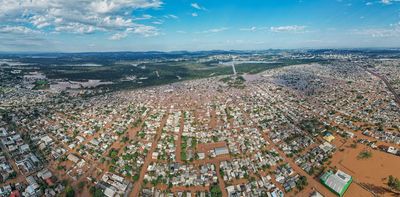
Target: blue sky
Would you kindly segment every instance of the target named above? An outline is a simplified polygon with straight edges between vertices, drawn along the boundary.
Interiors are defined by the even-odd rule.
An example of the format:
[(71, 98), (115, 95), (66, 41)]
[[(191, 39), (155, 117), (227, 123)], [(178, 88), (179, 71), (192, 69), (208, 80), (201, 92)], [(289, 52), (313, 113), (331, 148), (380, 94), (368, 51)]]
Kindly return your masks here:
[(0, 51), (63, 51), (67, 52), (90, 51), (140, 51), (159, 50), (163, 51), (182, 50), (243, 49), (247, 50), (277, 48), (346, 48), (369, 47), (400, 47), (400, 0), (241, 0), (114, 0), (0, 0)]

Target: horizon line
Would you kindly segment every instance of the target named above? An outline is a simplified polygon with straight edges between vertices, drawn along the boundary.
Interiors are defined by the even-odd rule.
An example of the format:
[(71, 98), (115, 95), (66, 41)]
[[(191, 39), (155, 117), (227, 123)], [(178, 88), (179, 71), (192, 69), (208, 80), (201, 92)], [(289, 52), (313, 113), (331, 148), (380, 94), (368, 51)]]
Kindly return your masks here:
[(319, 47), (312, 48), (314, 47), (296, 48), (279, 48), (257, 49), (220, 49), (198, 50), (148, 50), (144, 51), (126, 50), (94, 51), (0, 51), (0, 54), (63, 54), (86, 53), (163, 53), (186, 52), (191, 53), (200, 52), (223, 51), (257, 51), (280, 50), (369, 50), (376, 50), (380, 49), (389, 50), (400, 50), (400, 46), (398, 47), (323, 47), (317, 48)]

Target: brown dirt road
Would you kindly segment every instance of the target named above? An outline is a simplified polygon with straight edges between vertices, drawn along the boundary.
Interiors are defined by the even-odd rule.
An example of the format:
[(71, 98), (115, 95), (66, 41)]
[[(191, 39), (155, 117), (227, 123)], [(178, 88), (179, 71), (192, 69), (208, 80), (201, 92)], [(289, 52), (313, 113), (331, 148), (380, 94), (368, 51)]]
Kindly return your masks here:
[(146, 173), (148, 167), (152, 160), (152, 154), (155, 150), (158, 142), (161, 137), (161, 134), (162, 130), (166, 123), (167, 117), (168, 119), (169, 112), (167, 112), (164, 116), (161, 121), (160, 127), (157, 130), (157, 132), (152, 144), (152, 145), (146, 156), (145, 161), (141, 169), (140, 174), (138, 181), (134, 183), (134, 187), (130, 195), (131, 196), (135, 197), (139, 197), (141, 187), (142, 187), (143, 182), (145, 173)]

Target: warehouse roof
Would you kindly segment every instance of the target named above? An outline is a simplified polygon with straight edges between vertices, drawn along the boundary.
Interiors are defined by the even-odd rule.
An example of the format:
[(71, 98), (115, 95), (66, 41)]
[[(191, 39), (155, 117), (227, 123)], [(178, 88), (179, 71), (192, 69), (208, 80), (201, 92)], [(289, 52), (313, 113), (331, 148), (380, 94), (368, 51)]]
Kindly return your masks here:
[(322, 183), (327, 187), (333, 192), (339, 195), (339, 196), (343, 196), (343, 195), (351, 183), (352, 181), (352, 177), (349, 175), (339, 170), (335, 173), (334, 175), (332, 171), (329, 171), (324, 174), (320, 177)]

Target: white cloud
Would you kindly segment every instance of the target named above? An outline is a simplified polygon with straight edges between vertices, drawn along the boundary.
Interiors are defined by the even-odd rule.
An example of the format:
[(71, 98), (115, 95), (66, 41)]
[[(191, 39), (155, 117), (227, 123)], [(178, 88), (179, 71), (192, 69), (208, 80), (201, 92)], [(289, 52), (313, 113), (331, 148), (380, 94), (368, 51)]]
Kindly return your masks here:
[(242, 44), (246, 42), (243, 40), (238, 39), (236, 40), (226, 40), (225, 42), (228, 44)]
[(135, 27), (129, 28), (126, 31), (129, 33), (139, 34), (145, 36), (145, 37), (156, 36), (160, 34), (157, 28), (151, 26), (141, 25), (136, 25)]
[(158, 0), (134, 0), (136, 1), (128, 0), (93, 0), (95, 1), (87, 0), (83, 0), (79, 2), (81, 4), (88, 1), (91, 2), (90, 5), (91, 10), (92, 10), (98, 13), (109, 13), (117, 11), (119, 11), (122, 9), (131, 8), (129, 9), (146, 8), (157, 8), (161, 6), (162, 2)]
[(144, 36), (145, 37), (155, 36), (159, 35), (159, 33), (157, 29), (155, 27), (143, 25), (136, 25), (135, 27), (131, 27), (122, 32), (118, 32), (109, 37), (110, 40), (119, 40), (125, 38), (130, 34), (132, 33), (135, 34), (139, 34)]
[(135, 20), (146, 20), (154, 18), (153, 17), (153, 16), (146, 14), (142, 15), (141, 17), (137, 17), (133, 19)]
[(244, 28), (238, 29), (241, 31), (249, 31), (253, 32), (258, 30), (258, 28), (253, 26), (254, 27)]
[(201, 6), (197, 3), (191, 3), (191, 7), (192, 7), (199, 10), (205, 10), (207, 9)]
[(280, 26), (270, 27), (270, 31), (273, 32), (303, 32), (305, 30), (306, 26), (291, 25), (289, 26)]
[(359, 29), (355, 29), (350, 32), (353, 34), (358, 35), (371, 36), (369, 37), (379, 38), (396, 37), (400, 37), (400, 23), (396, 24), (393, 24), (386, 28), (377, 28)]
[(24, 26), (1, 26), (0, 29), (0, 33), (7, 34), (36, 34), (40, 33), (39, 31), (28, 28)]
[(61, 26), (59, 26), (55, 27), (55, 31), (60, 32), (67, 32), (74, 33), (85, 34), (89, 34), (95, 32), (96, 30), (100, 30), (101, 29), (93, 26), (87, 25), (86, 25), (78, 23), (71, 23)]
[(111, 40), (119, 40), (124, 38), (127, 37), (128, 33), (126, 32), (118, 32), (120, 33), (116, 33), (109, 38)]
[(259, 27), (253, 26), (251, 27), (241, 28), (238, 30), (243, 31), (255, 32), (260, 31), (270, 30), (272, 28), (268, 27)]
[[(92, 33), (96, 31), (119, 32), (124, 32), (131, 28), (130, 32), (148, 36), (150, 31), (143, 31), (143, 29), (151, 29), (152, 32), (155, 28), (151, 26), (143, 27), (146, 25), (139, 24), (131, 19), (130, 13), (137, 9), (159, 8), (163, 4), (161, 0), (79, 0), (79, 2), (66, 0), (1, 0), (0, 13), (0, 22), (16, 26), (32, 26), (38, 31), (43, 31), (46, 26), (46, 31), (80, 33)], [(143, 15), (138, 20), (151, 19), (151, 15)], [(150, 32), (153, 36), (156, 33)]]
[(193, 17), (197, 17), (199, 15), (197, 13), (193, 13), (191, 14)]
[(179, 17), (175, 15), (171, 14), (166, 15), (164, 17), (168, 19), (178, 19)]
[(164, 21), (160, 20), (155, 21), (151, 22), (152, 24), (159, 25), (163, 24)]
[(382, 0), (380, 1), (383, 5), (384, 4), (388, 5), (396, 2), (400, 2), (400, 0)]
[(222, 32), (228, 30), (228, 28), (224, 27), (220, 27), (222, 28), (215, 28), (203, 31), (200, 33), (217, 33)]
[(42, 16), (37, 15), (30, 18), (31, 21), (30, 22), (36, 27), (40, 29), (44, 27), (50, 26), (51, 24), (50, 20), (49, 22), (47, 18), (48, 17)]

